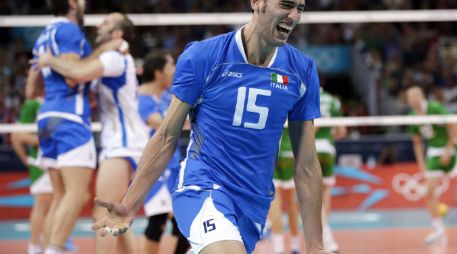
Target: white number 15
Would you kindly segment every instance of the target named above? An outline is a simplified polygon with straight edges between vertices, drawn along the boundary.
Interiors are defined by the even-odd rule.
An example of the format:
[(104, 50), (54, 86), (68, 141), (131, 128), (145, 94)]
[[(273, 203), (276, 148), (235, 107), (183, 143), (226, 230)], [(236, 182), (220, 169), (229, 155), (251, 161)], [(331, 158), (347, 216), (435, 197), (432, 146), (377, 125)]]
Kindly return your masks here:
[(248, 89), (248, 96), (247, 100), (246, 111), (259, 114), (259, 119), (256, 123), (246, 122), (245, 121), (243, 125), (245, 128), (256, 129), (260, 130), (265, 128), (266, 122), (268, 117), (269, 109), (268, 107), (262, 107), (256, 105), (257, 96), (271, 96), (271, 90), (267, 90), (254, 88), (239, 87), (238, 90), (236, 107), (235, 111), (232, 126), (241, 126), (242, 122), (243, 114), (245, 109), (244, 107), (246, 99), (246, 93)]

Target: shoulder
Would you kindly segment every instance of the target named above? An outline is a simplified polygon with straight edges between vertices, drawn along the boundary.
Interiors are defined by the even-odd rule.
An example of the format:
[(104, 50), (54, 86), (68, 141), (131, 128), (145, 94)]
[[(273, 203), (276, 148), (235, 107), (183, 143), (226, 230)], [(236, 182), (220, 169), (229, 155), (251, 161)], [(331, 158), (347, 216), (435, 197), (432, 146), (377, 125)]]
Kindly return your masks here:
[(219, 35), (200, 41), (195, 41), (188, 44), (186, 46), (183, 53), (180, 57), (191, 57), (195, 60), (208, 60), (217, 57), (221, 53), (223, 48), (229, 43), (231, 39), (234, 35), (234, 31), (229, 33)]
[(296, 63), (304, 64), (306, 67), (314, 65), (314, 61), (312, 57), (306, 55), (301, 51), (293, 46), (289, 44), (287, 44), (283, 46), (284, 53), (285, 52), (291, 60), (292, 61)]
[(431, 100), (427, 103), (429, 103), (429, 110), (431, 114), (438, 113), (447, 113), (447, 109), (445, 105), (437, 101)]

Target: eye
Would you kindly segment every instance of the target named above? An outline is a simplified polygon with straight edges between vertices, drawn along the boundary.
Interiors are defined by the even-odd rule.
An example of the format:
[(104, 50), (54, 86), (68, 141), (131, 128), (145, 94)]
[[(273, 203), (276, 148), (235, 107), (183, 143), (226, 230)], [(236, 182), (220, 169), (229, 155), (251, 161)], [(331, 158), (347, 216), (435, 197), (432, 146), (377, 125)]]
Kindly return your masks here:
[(300, 12), (304, 12), (305, 10), (305, 5), (303, 4), (299, 4), (297, 7), (298, 11)]
[(291, 9), (295, 7), (296, 5), (296, 3), (292, 1), (281, 1), (279, 4), (282, 8), (287, 9)]

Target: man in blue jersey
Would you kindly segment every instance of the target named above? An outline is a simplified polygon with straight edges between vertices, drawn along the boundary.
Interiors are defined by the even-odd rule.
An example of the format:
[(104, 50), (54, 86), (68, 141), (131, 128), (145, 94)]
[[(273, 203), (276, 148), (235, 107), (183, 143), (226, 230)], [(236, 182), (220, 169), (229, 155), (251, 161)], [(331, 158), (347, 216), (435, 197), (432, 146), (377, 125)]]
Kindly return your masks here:
[[(41, 54), (37, 62), (38, 67), (49, 67), (65, 77), (84, 82), (99, 78), (97, 89), (100, 118), (102, 122), (100, 164), (96, 180), (96, 195), (110, 201), (119, 201), (127, 189), (132, 175), (142, 151), (148, 139), (148, 131), (142, 120), (138, 111), (138, 102), (137, 93), (138, 85), (133, 58), (130, 54), (124, 54), (115, 50), (109, 50), (109, 45), (117, 45), (112, 41), (124, 39), (128, 42), (132, 42), (134, 33), (134, 26), (130, 19), (124, 14), (115, 12), (109, 14), (103, 22), (97, 28), (96, 42), (99, 46), (90, 57), (75, 61), (63, 61), (49, 53)], [(96, 235), (96, 253), (135, 253), (135, 241), (133, 231), (117, 239), (102, 238)], [(104, 216), (104, 212), (101, 208), (95, 207), (94, 212), (94, 219), (98, 220)]]
[[(27, 85), (29, 91), (41, 78), (44, 82), (45, 90), (45, 98), (37, 118), (40, 148), (43, 156), (40, 165), (49, 170), (53, 191), (53, 201), (51, 207), (51, 215), (47, 217), (45, 240), (46, 248), (44, 254), (54, 254), (63, 252), (65, 242), (71, 233), (81, 210), (89, 197), (89, 185), (96, 158), (94, 141), (90, 129), (90, 114), (88, 94), (88, 86), (65, 78), (49, 68), (44, 68), (39, 71), (32, 69), (29, 74)], [(49, 0), (50, 9), (56, 17), (42, 32), (36, 42), (33, 50), (35, 55), (42, 53), (49, 49), (53, 55), (61, 59), (70, 60), (84, 58), (92, 52), (81, 29), (85, 4), (85, 0)]]
[(173, 96), (168, 112), (159, 128), (148, 144), (139, 163), (138, 172), (121, 203), (111, 203), (97, 199), (96, 204), (108, 208), (108, 216), (92, 225), (94, 230), (100, 229), (100, 233), (118, 235), (126, 231), (131, 225), (135, 212), (141, 207), (150, 187), (160, 176), (174, 152), (182, 127), (190, 112), (192, 133), (186, 159), (181, 165), (178, 183), (173, 195), (173, 210), (180, 229), (191, 245), (193, 253), (213, 254), (236, 253), (252, 253), (258, 240), (262, 237), (262, 231), (270, 203), (274, 195), (273, 178), (273, 168), (284, 123), (288, 120), (292, 145), (296, 160), (294, 176), (304, 229), (306, 253), (323, 254), (322, 233), (321, 214), (322, 198), (322, 175), (315, 151), (313, 119), (320, 117), (319, 100), (319, 80), (313, 61), (285, 42), (299, 20), (305, 5), (303, 0), (251, 0), (253, 16), (250, 22), (239, 30), (202, 41), (189, 44), (178, 60), (171, 92)]

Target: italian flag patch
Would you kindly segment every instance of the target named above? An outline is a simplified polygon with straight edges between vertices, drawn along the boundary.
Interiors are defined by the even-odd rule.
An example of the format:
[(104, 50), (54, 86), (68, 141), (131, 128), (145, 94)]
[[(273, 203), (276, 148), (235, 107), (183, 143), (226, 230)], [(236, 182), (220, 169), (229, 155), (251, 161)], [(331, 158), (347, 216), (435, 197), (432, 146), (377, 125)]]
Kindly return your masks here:
[(274, 73), (272, 73), (271, 76), (271, 80), (272, 82), (286, 85), (288, 84), (288, 76), (285, 76)]

